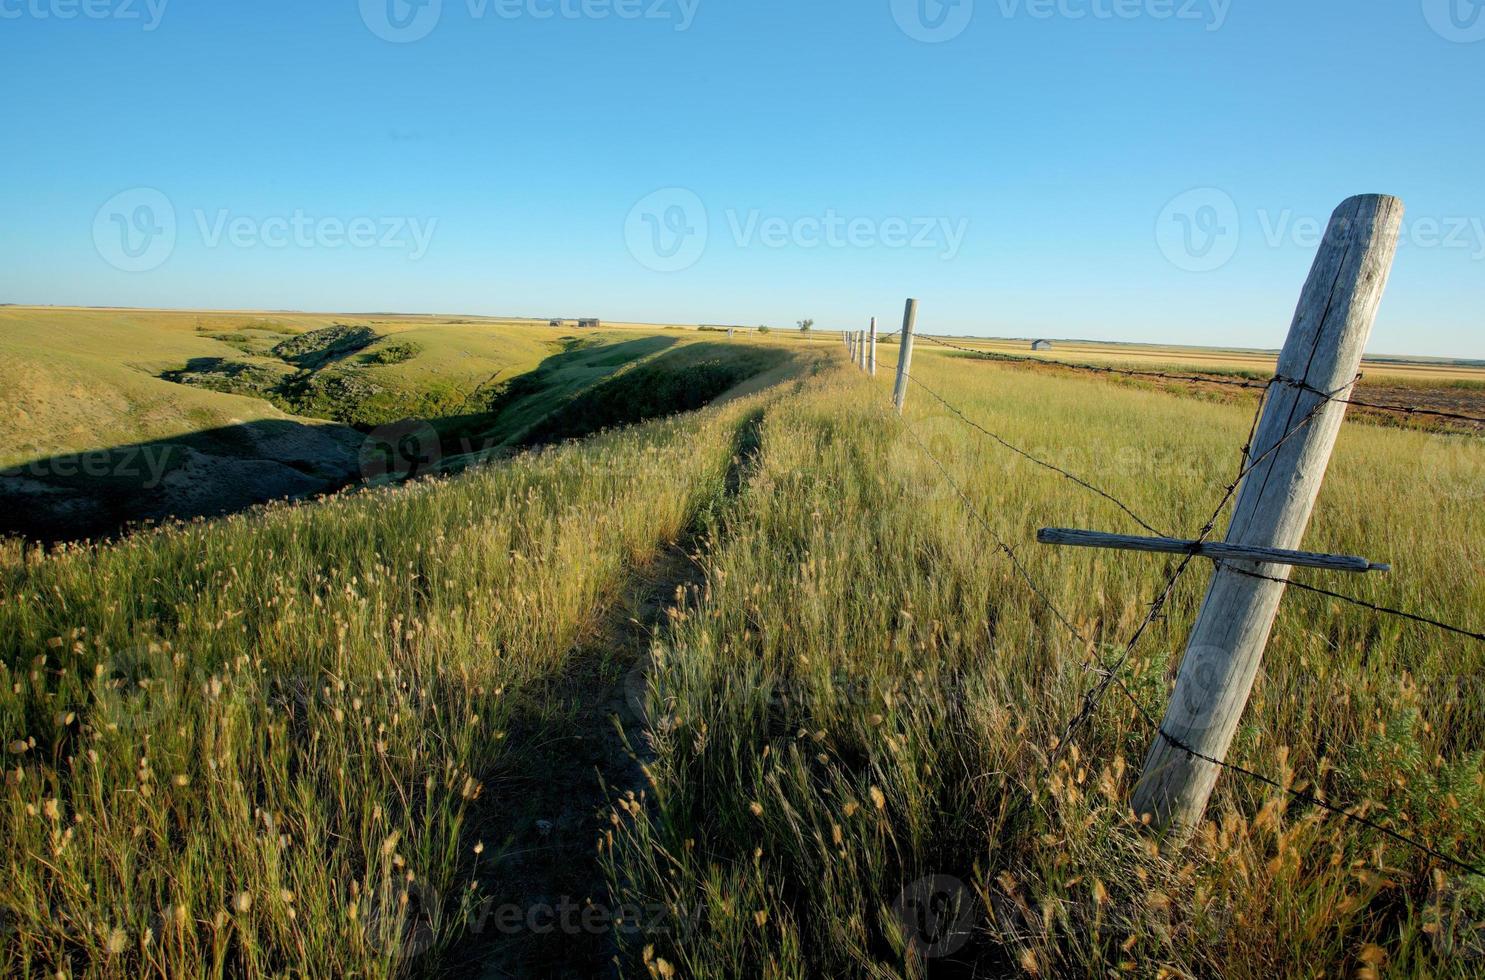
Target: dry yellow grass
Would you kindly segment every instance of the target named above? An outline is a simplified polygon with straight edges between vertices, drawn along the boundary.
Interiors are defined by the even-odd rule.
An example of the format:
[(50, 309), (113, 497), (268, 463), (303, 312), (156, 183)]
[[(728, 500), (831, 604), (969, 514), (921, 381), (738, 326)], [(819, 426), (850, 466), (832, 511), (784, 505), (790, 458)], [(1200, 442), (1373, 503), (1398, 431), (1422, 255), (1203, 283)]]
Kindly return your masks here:
[[(613, 895), (608, 904), (666, 911), (613, 930), (633, 973), (660, 976), (1184, 975), (1473, 975), (1484, 960), (1485, 885), (1407, 847), (1239, 778), (1222, 779), (1207, 825), (1184, 847), (1150, 840), (1127, 816), (1127, 797), (1152, 734), (1126, 703), (1111, 698), (1055, 766), (1047, 755), (1089, 681), (1086, 650), (1021, 579), (976, 518), (1010, 543), (1044, 592), (1102, 652), (1125, 641), (1171, 567), (1164, 557), (1043, 549), (1031, 543), (1038, 526), (1130, 527), (1116, 507), (987, 441), (914, 391), (905, 422), (886, 408), (892, 357), (874, 382), (840, 364), (766, 395), (426, 485), (251, 515), (43, 557), (8, 548), (0, 561), (0, 734), (10, 748), (0, 823), (11, 907), (4, 966), (113, 975), (275, 974), (306, 967), (379, 975), (439, 970), (447, 946), (478, 924), (476, 807), (500, 806), (487, 787), (516, 764), (500, 734), (622, 586), (630, 568), (688, 525), (702, 528), (704, 581), (664, 618), (645, 676), (649, 784), (641, 799), (619, 794), (600, 849)], [(1232, 757), (1473, 861), (1485, 852), (1485, 656), (1479, 643), (1295, 592), (1287, 598)], [(1205, 517), (1235, 470), (1253, 407), (921, 351), (918, 377), (1008, 439), (1100, 483), (1160, 528), (1189, 532)], [(1479, 630), (1485, 603), (1485, 446), (1478, 438), (1347, 425), (1305, 546), (1392, 561), (1394, 573), (1361, 581), (1301, 577)], [(1159, 712), (1205, 581), (1198, 567), (1129, 664), (1125, 679), (1142, 705)], [(943, 946), (925, 941), (914, 908), (964, 910)], [(763, 410), (756, 457), (734, 465), (737, 429)], [(560, 956), (570, 935), (527, 936)]]

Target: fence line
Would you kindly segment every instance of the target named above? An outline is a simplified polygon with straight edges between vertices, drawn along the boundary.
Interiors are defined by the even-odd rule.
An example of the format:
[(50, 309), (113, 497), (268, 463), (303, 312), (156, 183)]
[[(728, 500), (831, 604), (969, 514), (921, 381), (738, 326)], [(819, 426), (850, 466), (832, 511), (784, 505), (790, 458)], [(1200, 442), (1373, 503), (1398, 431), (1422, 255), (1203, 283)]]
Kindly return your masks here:
[(966, 424), (1007, 449), (1037, 465), (1057, 473), (1074, 483), (1113, 503), (1143, 528), (1158, 536), (1168, 536), (1150, 524), (1124, 502), (1102, 489), (1066, 470), (1034, 455), (1013, 444), (971, 419), (926, 384), (909, 374), (909, 380), (920, 387)]
[[(925, 334), (919, 334), (920, 339), (985, 360), (1053, 366), (1075, 371), (1142, 378), (1150, 378), (1187, 383), (1206, 384), (1252, 390), (1267, 390), (1274, 381), (1265, 382), (1249, 379), (1235, 379), (1216, 376), (1171, 373), (1158, 371), (1083, 364), (1052, 359), (1031, 357), (976, 349), (953, 343)], [(1485, 425), (1485, 417), (1411, 405), (1391, 404), (1369, 401), (1352, 396), (1344, 399), (1330, 399), (1337, 403), (1376, 411), (1397, 413), (1409, 416), (1424, 416), (1454, 421)], [(1302, 382), (1284, 381), (1302, 388)]]
[[(1365, 808), (1344, 808), (1247, 767), (1202, 753), (1167, 732), (1126, 685), (1121, 673), (1140, 640), (1157, 620), (1197, 555), (1194, 550), (1184, 556), (1113, 664), (1084, 665), (1102, 678), (1081, 697), (1082, 704), (1053, 748), (1049, 763), (1053, 765), (1081, 727), (1096, 712), (1108, 690), (1116, 686), (1155, 735), (1186, 754), (1284, 793), (1292, 798), (1378, 832), (1429, 857), (1474, 875), (1485, 875), (1485, 870), (1352, 810)], [(1255, 458), (1250, 451), (1268, 398), (1260, 399), (1241, 458), (1237, 476), (1225, 487), (1222, 497), (1198, 536), (1197, 544), (1206, 542), (1247, 476), (1308, 425), (1327, 404), (1336, 403), (1403, 410), (1394, 406), (1373, 406), (1339, 394), (1354, 386), (1360, 376), (1335, 391), (1326, 392), (1278, 375), (1263, 383), (1221, 380), (1099, 368), (1087, 368), (1100, 373), (1131, 374), (1263, 390), (1266, 394), (1277, 384), (1301, 387), (1321, 397), (1309, 411), (1269, 448)], [(1096, 649), (1033, 577), (1017, 553), (974, 506), (974, 502), (904, 417), (902, 427), (953, 488), (969, 516), (988, 533), (1039, 601), (1086, 649)], [(1123, 502), (1080, 477), (1031, 455), (973, 420), (936, 391), (909, 373), (907, 377), (960, 419), (1005, 448), (1055, 472), (1117, 505), (1146, 529), (1159, 533)], [(1485, 642), (1485, 634), (1327, 590), (1227, 566), (1248, 576), (1273, 581)], [(921, 335), (931, 342), (982, 356), (990, 355)], [(1434, 414), (1482, 423), (1484, 419), (1420, 410), (1416, 414)], [(1007, 360), (1061, 363), (1002, 355)]]
[(963, 490), (943, 463), (935, 457), (910, 424), (903, 418), (903, 427), (915, 441), (928, 459), (939, 469), (945, 480), (961, 499), (967, 512), (988, 532), (996, 543), (997, 549), (1009, 558), (1017, 572), (1046, 608), (1056, 617), (1069, 633), (1087, 647), (1093, 647), (1092, 641), (1085, 637), (1036, 582), (1016, 552), (998, 533), (975, 507), (967, 492)]
[(1295, 581), (1276, 578), (1233, 566), (1232, 570), (1249, 577), (1276, 582), (1308, 592), (1319, 594), (1373, 611), (1431, 626), (1472, 639), (1485, 642), (1485, 632), (1479, 632), (1448, 624), (1425, 616), (1375, 604), (1366, 600)]

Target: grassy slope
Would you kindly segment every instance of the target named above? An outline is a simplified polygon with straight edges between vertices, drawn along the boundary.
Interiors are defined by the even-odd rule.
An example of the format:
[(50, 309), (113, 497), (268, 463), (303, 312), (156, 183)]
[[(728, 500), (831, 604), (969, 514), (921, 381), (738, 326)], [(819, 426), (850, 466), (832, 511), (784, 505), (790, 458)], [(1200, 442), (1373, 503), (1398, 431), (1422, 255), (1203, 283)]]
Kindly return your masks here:
[[(384, 338), (328, 370), (356, 372), (383, 390), (363, 412), (350, 405), (343, 421), (374, 425), (409, 417), (436, 418), (484, 412), (512, 380), (546, 366), (539, 385), (528, 386), (524, 403), (490, 433), (496, 443), (512, 440), (554, 408), (634, 361), (677, 345), (716, 340), (715, 335), (643, 329), (617, 329), (580, 333), (551, 329), (544, 324), (422, 317), (60, 310), (0, 306), (0, 382), (17, 423), (0, 434), (0, 468), (59, 453), (87, 451), (177, 436), (241, 422), (295, 418), (313, 425), (315, 420), (289, 414), (264, 400), (163, 381), (158, 376), (200, 358), (217, 358), (259, 367), (281, 376), (294, 370), (269, 352), (284, 338), (341, 323), (368, 327)], [(367, 356), (390, 345), (411, 342), (417, 355), (401, 363), (371, 364)], [(611, 348), (569, 356), (577, 346)], [(336, 406), (323, 402), (320, 418), (333, 414)], [(770, 343), (767, 337), (747, 336), (749, 343)]]
[[(414, 339), (422, 349), (412, 362), (365, 367), (367, 377), (389, 390), (390, 421), (404, 403), (416, 409), (421, 395), (434, 394), (426, 408), (455, 410), (492, 377), (509, 378), (532, 369), (559, 348), (552, 331), (518, 325), (455, 325), (433, 321), (368, 320), (299, 314), (268, 318), (233, 314), (201, 315), (164, 312), (54, 311), (0, 307), (0, 379), (21, 419), (0, 437), (0, 467), (62, 452), (79, 452), (175, 436), (237, 422), (294, 417), (260, 399), (225, 394), (159, 380), (158, 374), (181, 367), (194, 358), (217, 358), (263, 365), (282, 372), (284, 365), (265, 355), (274, 342), (285, 338), (263, 330), (302, 332), (341, 322), (366, 325), (396, 340)], [(234, 343), (213, 339), (212, 334), (246, 336), (250, 353)]]
[[(27, 562), (14, 550), (2, 555), (0, 727), (12, 752), (0, 808), (0, 863), (5, 869), (8, 936), (0, 946), (0, 972), (84, 970), (110, 976), (278, 973), (298, 962), (335, 975), (392, 975), (446, 945), (459, 932), (477, 865), (476, 834), (513, 780), (534, 778), (505, 747), (504, 731), (550, 709), (525, 692), (562, 667), (579, 633), (621, 584), (628, 569), (678, 534), (701, 504), (721, 492), (736, 430), (750, 405), (739, 404), (626, 431), (445, 480), (240, 516)], [(492, 840), (483, 861), (497, 860), (502, 841)]]
[(191, 319), (156, 318), (148, 314), (51, 312), (0, 308), (0, 386), (14, 423), (0, 431), (0, 468), (63, 452), (80, 452), (178, 435), (241, 421), (285, 418), (284, 413), (258, 400), (181, 387), (158, 379), (157, 373), (193, 357), (237, 355), (231, 346), (195, 335)]
[[(67, 540), (110, 533), (130, 522), (229, 513), (263, 500), (303, 497), (341, 487), (361, 475), (363, 457), (380, 458), (386, 448), (368, 429), (405, 419), (432, 419), (442, 438), (447, 463), (516, 446), (539, 424), (547, 438), (586, 433), (595, 426), (550, 422), (555, 411), (578, 419), (586, 392), (641, 364), (652, 364), (662, 381), (696, 374), (706, 366), (678, 352), (697, 345), (698, 334), (658, 335), (632, 331), (563, 332), (541, 325), (441, 319), (5, 309), (0, 314), (0, 378), (18, 424), (7, 428), (0, 443), (0, 532), (24, 533), (40, 540)], [(708, 388), (699, 398), (681, 397), (690, 382), (681, 381), (670, 399), (627, 400), (608, 422), (629, 423), (696, 406), (719, 392)], [(729, 371), (748, 371), (756, 350), (742, 343), (710, 349)], [(358, 338), (326, 347), (336, 332)]]

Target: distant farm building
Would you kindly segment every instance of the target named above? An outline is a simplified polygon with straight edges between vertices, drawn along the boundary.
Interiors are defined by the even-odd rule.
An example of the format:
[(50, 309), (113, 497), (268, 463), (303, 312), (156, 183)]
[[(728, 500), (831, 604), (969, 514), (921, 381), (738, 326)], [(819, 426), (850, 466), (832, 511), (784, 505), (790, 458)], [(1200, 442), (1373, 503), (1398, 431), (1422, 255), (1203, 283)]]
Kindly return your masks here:
[(1032, 343), (1031, 348), (1034, 351), (1048, 351), (1053, 349), (1053, 343), (1048, 340), (1037, 340)]
[(578, 329), (595, 329), (599, 328), (601, 324), (599, 319), (595, 318), (580, 318), (578, 321)]
[(565, 321), (561, 319), (553, 319), (549, 321), (549, 326), (555, 328), (561, 328), (565, 325)]

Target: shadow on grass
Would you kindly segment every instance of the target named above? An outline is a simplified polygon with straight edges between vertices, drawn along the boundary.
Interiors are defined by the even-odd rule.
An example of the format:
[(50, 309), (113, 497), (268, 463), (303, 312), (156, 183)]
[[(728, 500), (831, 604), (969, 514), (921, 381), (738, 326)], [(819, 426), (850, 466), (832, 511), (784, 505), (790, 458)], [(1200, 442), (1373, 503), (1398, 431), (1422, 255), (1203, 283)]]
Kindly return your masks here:
[(335, 490), (353, 481), (364, 436), (345, 426), (270, 419), (199, 431), (174, 438), (43, 458), (0, 471), (0, 535), (12, 535), (45, 544), (116, 535), (132, 526), (170, 519), (221, 516), (272, 500), (302, 497)]
[(272, 419), (210, 429), (166, 439), (38, 459), (0, 471), (0, 534), (45, 544), (111, 537), (159, 522), (223, 516), (271, 501), (312, 497), (360, 484), (379, 484), (450, 472), (525, 450), (701, 408), (742, 383), (785, 365), (794, 355), (784, 350), (733, 343), (698, 343), (678, 347), (676, 338), (656, 336), (606, 345), (569, 336), (566, 350), (499, 387), (478, 411), (432, 419), (410, 419), (370, 429), (293, 419)]

